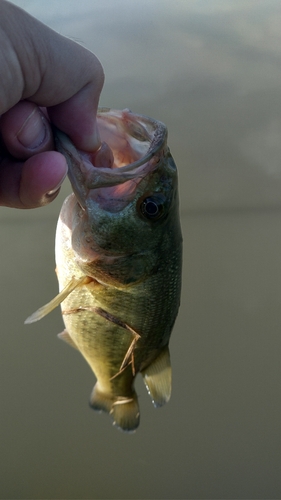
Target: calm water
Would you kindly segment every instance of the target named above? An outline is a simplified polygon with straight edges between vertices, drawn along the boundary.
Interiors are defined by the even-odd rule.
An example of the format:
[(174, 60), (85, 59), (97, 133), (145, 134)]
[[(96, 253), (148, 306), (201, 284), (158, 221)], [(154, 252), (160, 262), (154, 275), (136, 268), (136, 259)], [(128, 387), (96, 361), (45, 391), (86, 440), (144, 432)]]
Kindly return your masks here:
[(61, 33), (77, 40), (95, 52), (104, 65), (107, 78), (100, 105), (118, 108), (126, 107), (166, 122), (169, 130), (169, 144), (179, 169), (182, 219), (185, 245), (182, 306), (172, 337), (173, 395), (169, 404), (158, 410), (154, 409), (141, 381), (137, 381), (141, 410), (141, 426), (135, 435), (125, 435), (113, 428), (110, 419), (88, 409), (88, 399), (95, 379), (82, 357), (57, 340), (56, 335), (63, 327), (57, 310), (38, 324), (24, 326), (23, 321), (30, 313), (53, 297), (57, 290), (54, 268), (54, 232), (59, 209), (69, 189), (67, 182), (58, 199), (49, 207), (33, 211), (0, 210), (2, 234), (0, 273), (1, 286), (0, 395), (1, 402), (0, 425), (1, 460), (0, 465), (0, 498), (182, 499), (191, 498), (281, 498), (281, 334), (281, 164), (281, 3), (273, 0), (149, 0), (79, 0), (20, 0), (14, 2)]

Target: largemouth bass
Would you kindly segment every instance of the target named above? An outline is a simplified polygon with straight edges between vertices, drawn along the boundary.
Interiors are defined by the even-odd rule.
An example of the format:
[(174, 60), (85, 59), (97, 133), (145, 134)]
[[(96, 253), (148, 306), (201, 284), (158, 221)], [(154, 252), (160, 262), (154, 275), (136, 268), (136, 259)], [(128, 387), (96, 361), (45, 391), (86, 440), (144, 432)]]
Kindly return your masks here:
[(121, 111), (101, 108), (97, 116), (98, 126), (103, 143), (99, 151), (91, 156), (77, 150), (67, 136), (59, 131), (55, 131), (57, 150), (66, 156), (69, 169), (69, 177), (73, 190), (62, 206), (56, 233), (56, 270), (59, 283), (60, 294), (27, 319), (27, 324), (40, 319), (61, 303), (62, 314), (66, 329), (58, 336), (80, 351), (94, 372), (97, 381), (90, 398), (90, 404), (96, 410), (110, 413), (116, 426), (125, 431), (133, 431), (139, 424), (139, 409), (137, 396), (134, 389), (134, 378), (140, 371), (155, 407), (161, 406), (169, 400), (171, 392), (171, 369), (168, 343), (180, 304), (182, 244), (178, 203), (177, 170), (167, 144), (167, 128), (160, 122), (125, 110)]

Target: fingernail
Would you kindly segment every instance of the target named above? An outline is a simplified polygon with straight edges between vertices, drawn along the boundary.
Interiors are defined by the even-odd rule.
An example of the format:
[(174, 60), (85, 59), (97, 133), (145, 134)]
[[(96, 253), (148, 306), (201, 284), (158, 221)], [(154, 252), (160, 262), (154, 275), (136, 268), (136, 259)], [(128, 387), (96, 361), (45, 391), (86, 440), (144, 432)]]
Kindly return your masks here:
[(43, 142), (46, 136), (46, 128), (43, 116), (36, 107), (25, 121), (22, 126), (17, 135), (19, 142), (25, 147), (29, 149), (37, 149)]
[(65, 173), (65, 174), (60, 181), (58, 185), (53, 188), (53, 189), (48, 192), (47, 192), (45, 196), (47, 197), (51, 197), (55, 195), (60, 189), (67, 175), (67, 169)]
[(97, 125), (95, 125), (95, 128), (91, 135), (84, 136), (83, 139), (84, 145), (83, 143), (81, 148), (83, 150), (91, 153), (95, 153), (101, 146), (101, 140), (99, 132)]
[(49, 192), (45, 194), (45, 198), (47, 199), (51, 198), (55, 198), (56, 196), (59, 192), (61, 188), (61, 186), (55, 190), (49, 191)]

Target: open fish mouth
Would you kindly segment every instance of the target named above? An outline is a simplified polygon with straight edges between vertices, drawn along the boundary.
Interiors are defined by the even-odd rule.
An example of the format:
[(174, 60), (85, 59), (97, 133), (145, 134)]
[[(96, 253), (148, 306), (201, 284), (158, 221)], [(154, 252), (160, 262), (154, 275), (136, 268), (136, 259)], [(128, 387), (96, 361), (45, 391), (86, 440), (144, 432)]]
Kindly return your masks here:
[(167, 129), (163, 123), (144, 116), (132, 113), (127, 109), (121, 111), (108, 108), (99, 108), (97, 115), (97, 121), (102, 143), (100, 149), (93, 154), (88, 154), (77, 149), (68, 137), (58, 129), (54, 129), (56, 145), (57, 150), (65, 156), (68, 164), (68, 174), (74, 194), (82, 208), (86, 209), (88, 198), (94, 199), (103, 209), (113, 212), (121, 210), (133, 199), (136, 188), (141, 179), (151, 172), (156, 169), (161, 158), (166, 152)]

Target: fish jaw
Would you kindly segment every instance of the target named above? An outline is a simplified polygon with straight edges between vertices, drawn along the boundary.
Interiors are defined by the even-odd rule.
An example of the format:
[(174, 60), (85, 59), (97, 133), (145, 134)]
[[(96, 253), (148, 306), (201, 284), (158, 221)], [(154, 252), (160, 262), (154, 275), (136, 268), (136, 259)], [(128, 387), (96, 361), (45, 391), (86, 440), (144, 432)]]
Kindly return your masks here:
[[(98, 112), (98, 123), (102, 140), (106, 139), (108, 146), (92, 157), (77, 150), (68, 138), (60, 132), (56, 132), (57, 147), (66, 157), (69, 168), (69, 176), (77, 202), (70, 212), (68, 207), (64, 216), (63, 209), (61, 216), (72, 231), (72, 244), (79, 266), (91, 277), (91, 271), (95, 266), (95, 276), (102, 281), (106, 280), (105, 275), (110, 276), (111, 283), (120, 284), (120, 278), (123, 284), (136, 282), (150, 270), (142, 257), (150, 251), (156, 231), (157, 221), (151, 228), (140, 212), (141, 200), (151, 193), (160, 199), (164, 198), (165, 211), (177, 211), (177, 175), (176, 168), (166, 143), (167, 137), (167, 130), (164, 124), (149, 118), (134, 114), (127, 110), (120, 111), (103, 109)], [(143, 241), (139, 242), (139, 225), (147, 237), (151, 232), (151, 237), (142, 252)], [(111, 167), (100, 167), (101, 157)], [(130, 263), (130, 270), (124, 271), (120, 268), (127, 268)], [(119, 273), (113, 270), (118, 267)]]
[[(122, 111), (105, 108), (100, 108), (97, 115), (97, 121), (102, 141), (101, 147), (95, 153), (89, 154), (77, 150), (69, 138), (58, 129), (54, 128), (56, 145), (57, 150), (65, 155), (68, 165), (68, 175), (74, 192), (81, 206), (85, 209), (87, 198), (102, 198), (101, 188), (107, 188), (106, 197), (113, 196), (115, 203), (106, 207), (107, 210), (116, 211), (120, 210), (133, 193), (138, 181), (156, 167), (167, 139), (167, 129), (163, 123), (141, 115), (136, 115), (127, 110)], [(121, 204), (120, 197), (124, 198)]]

